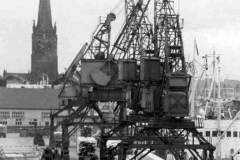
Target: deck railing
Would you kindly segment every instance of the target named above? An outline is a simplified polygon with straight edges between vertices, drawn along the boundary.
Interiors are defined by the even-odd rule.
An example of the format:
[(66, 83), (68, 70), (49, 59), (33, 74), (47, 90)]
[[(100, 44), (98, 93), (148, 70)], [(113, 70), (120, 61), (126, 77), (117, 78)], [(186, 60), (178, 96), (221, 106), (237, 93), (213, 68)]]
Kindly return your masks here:
[(195, 123), (195, 127), (198, 128), (203, 128), (204, 126), (204, 118), (200, 117), (195, 117), (191, 118), (194, 123)]

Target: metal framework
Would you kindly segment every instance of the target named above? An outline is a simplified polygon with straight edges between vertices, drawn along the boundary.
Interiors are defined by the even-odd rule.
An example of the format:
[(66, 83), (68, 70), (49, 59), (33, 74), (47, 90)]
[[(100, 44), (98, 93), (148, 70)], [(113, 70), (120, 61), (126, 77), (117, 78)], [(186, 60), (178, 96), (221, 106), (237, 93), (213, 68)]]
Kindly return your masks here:
[(158, 56), (164, 58), (165, 63), (167, 72), (174, 72), (181, 71), (186, 72), (185, 60), (184, 58), (183, 43), (181, 29), (179, 17), (175, 12), (172, 5), (173, 1), (171, 0), (155, 0), (154, 3), (154, 17), (155, 15), (154, 22), (154, 26), (155, 32), (154, 37), (155, 41), (155, 56)]
[(152, 26), (148, 21), (146, 16), (146, 12), (149, 6), (150, 0), (139, 0), (133, 8), (132, 5), (132, 1), (128, 1), (128, 2), (127, 6), (131, 6), (126, 10), (131, 13), (126, 16), (126, 23), (120, 33), (112, 48), (111, 53), (114, 57), (116, 59), (129, 59), (140, 60), (140, 56), (143, 54), (145, 50), (150, 48), (151, 46), (152, 38), (151, 40), (152, 32)]
[(126, 24), (131, 13), (132, 12), (135, 5), (135, 1), (133, 0), (125, 0), (125, 12)]
[[(113, 13), (109, 13), (104, 21), (100, 18), (100, 22), (96, 29), (96, 30), (93, 35), (92, 40), (90, 44), (87, 49), (85, 54), (86, 54), (85, 58), (96, 59), (104, 59), (109, 58), (110, 43), (111, 29), (111, 22), (115, 20), (116, 18), (115, 14)], [(88, 57), (89, 56), (91, 57)]]
[[(190, 154), (193, 158), (204, 160), (208, 159), (213, 160), (214, 147), (204, 139), (202, 135), (198, 133), (197, 129), (198, 125), (193, 121), (187, 118), (189, 113), (188, 96), (188, 83), (189, 77), (186, 72), (181, 29), (179, 21), (179, 15), (175, 14), (170, 0), (154, 0), (154, 26), (150, 22), (146, 11), (150, 8), (149, 4), (151, 0), (138, 0), (135, 4), (132, 0), (126, 1), (126, 22), (112, 48), (110, 50), (110, 43), (111, 23), (116, 17), (110, 13), (105, 22), (100, 24), (92, 39), (89, 47), (85, 44), (65, 74), (65, 80), (63, 84), (63, 88), (59, 96), (62, 103), (59, 111), (51, 114), (51, 130), (50, 145), (55, 146), (53, 133), (56, 128), (62, 126), (62, 142), (63, 160), (69, 160), (69, 136), (76, 131), (79, 126), (97, 126), (101, 131), (99, 142), (101, 160), (111, 160), (115, 157), (120, 160), (125, 160), (130, 152), (135, 150), (135, 155), (130, 159), (142, 159), (150, 153), (154, 151), (164, 158), (165, 158), (164, 152), (171, 152), (177, 160), (183, 160), (186, 154)], [(120, 72), (117, 66), (121, 62), (131, 62), (135, 67), (127, 67), (124, 71), (130, 70), (130, 77), (136, 73), (136, 79), (117, 79)], [(115, 119), (110, 121), (103, 115), (99, 102), (103, 103), (112, 102)], [(143, 68), (147, 65), (149, 61), (151, 65), (145, 69), (157, 71), (148, 78), (142, 78)], [(107, 146), (108, 140), (120, 140), (117, 146)], [(101, 75), (108, 83), (97, 82), (100, 80), (93, 74)], [(153, 95), (151, 103), (146, 100), (149, 95)], [(57, 118), (62, 118), (59, 124), (54, 123)], [(89, 113), (93, 110), (98, 114), (94, 116)], [(92, 66), (98, 69), (89, 71), (87, 70)], [(160, 75), (152, 78), (155, 74)], [(197, 121), (199, 125), (202, 121)], [(131, 109), (131, 113), (127, 112)]]

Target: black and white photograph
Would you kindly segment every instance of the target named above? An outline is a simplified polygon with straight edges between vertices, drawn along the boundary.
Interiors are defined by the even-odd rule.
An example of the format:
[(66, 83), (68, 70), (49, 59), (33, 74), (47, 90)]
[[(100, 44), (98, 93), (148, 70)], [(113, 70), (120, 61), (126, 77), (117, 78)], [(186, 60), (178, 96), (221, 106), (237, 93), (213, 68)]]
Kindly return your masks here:
[(0, 0), (0, 160), (240, 160), (240, 70), (240, 4), (239, 0), (91, 0)]

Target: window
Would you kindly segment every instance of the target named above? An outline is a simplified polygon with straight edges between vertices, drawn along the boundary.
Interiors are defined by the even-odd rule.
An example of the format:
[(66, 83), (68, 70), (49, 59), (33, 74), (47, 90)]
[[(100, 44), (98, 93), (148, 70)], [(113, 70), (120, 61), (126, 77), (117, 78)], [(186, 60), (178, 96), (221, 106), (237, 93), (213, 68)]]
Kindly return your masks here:
[(0, 124), (5, 125), (7, 125), (7, 121), (0, 121)]
[(59, 125), (63, 122), (61, 120), (57, 119), (56, 122), (57, 125)]
[(15, 121), (16, 126), (21, 126), (22, 124), (22, 120), (20, 119), (16, 119), (16, 123)]
[(37, 126), (37, 122), (38, 124), (37, 119), (33, 119), (33, 120), (29, 122), (29, 125)]
[(224, 131), (221, 131), (221, 135), (225, 134), (224, 133)]
[(206, 131), (205, 135), (206, 133), (206, 137), (210, 137), (210, 131)]
[(238, 132), (236, 131), (233, 132), (233, 137), (238, 137)]
[(42, 112), (41, 115), (42, 119), (49, 119), (50, 117), (50, 112)]
[(203, 136), (203, 132), (199, 132), (200, 135)]
[(213, 137), (217, 137), (218, 133), (218, 131), (212, 131), (212, 135)]
[(45, 123), (45, 126), (49, 126), (49, 122), (47, 120)]
[(26, 113), (22, 112), (12, 112), (12, 118), (21, 119), (23, 119), (24, 118), (24, 114)]
[(10, 117), (10, 112), (0, 112), (0, 119), (9, 119)]
[(231, 137), (231, 131), (227, 131), (227, 137)]

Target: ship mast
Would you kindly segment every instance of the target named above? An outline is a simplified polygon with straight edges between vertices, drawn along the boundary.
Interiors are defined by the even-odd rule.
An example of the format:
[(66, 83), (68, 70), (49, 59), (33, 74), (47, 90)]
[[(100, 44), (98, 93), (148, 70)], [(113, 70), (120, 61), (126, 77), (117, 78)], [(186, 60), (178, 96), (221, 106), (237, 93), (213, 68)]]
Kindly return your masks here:
[[(214, 50), (212, 55), (213, 59), (212, 64), (212, 75), (211, 80), (210, 89), (207, 96), (207, 101), (205, 107), (205, 118), (208, 118), (206, 117), (207, 111), (207, 109), (211, 107), (209, 105), (211, 102), (216, 104), (217, 114), (217, 125), (218, 139), (220, 140), (222, 136), (221, 131), (221, 107), (222, 103), (221, 98), (221, 80), (220, 75), (221, 71), (220, 62), (220, 58), (218, 55), (216, 58), (216, 54)], [(217, 159), (220, 160), (221, 160), (221, 143), (217, 143), (216, 146), (216, 151)], [(206, 55), (205, 57), (207, 58), (208, 56)], [(213, 107), (213, 112), (215, 111)], [(217, 89), (216, 87), (217, 85)]]
[[(220, 73), (221, 69), (220, 64), (220, 60), (219, 56), (215, 59), (217, 60), (218, 70), (218, 88), (217, 103), (218, 107), (217, 105), (218, 113), (217, 118), (218, 122), (217, 124), (218, 134), (218, 138), (222, 137), (221, 136), (221, 84)], [(220, 160), (221, 160), (221, 143), (219, 143), (216, 147), (217, 159)], [(215, 51), (214, 54), (215, 56)]]

